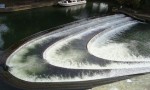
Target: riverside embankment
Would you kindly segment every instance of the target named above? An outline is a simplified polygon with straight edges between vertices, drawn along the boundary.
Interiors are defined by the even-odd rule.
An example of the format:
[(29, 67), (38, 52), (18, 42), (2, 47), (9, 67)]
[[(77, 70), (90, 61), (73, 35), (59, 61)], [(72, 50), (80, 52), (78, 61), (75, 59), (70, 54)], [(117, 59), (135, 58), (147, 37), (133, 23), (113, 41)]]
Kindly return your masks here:
[(116, 0), (120, 6), (120, 8), (118, 8), (115, 10), (114, 11), (118, 13), (123, 13), (132, 17), (141, 21), (148, 22), (150, 22), (150, 9), (149, 11), (150, 5), (150, 1), (148, 0), (131, 0), (133, 1), (129, 0)]
[[(150, 13), (148, 7), (149, 9), (149, 5), (146, 3), (150, 2), (146, 0), (135, 0), (131, 2), (127, 0), (116, 0), (115, 4), (116, 3), (117, 4), (118, 2), (118, 6), (119, 4), (121, 8), (117, 8), (117, 10), (115, 10), (115, 13), (123, 13), (132, 17), (141, 21), (148, 22), (150, 22)], [(23, 0), (21, 4), (21, 1), (18, 5), (18, 3), (14, 3), (13, 5), (7, 5), (7, 2), (5, 2), (4, 4), (6, 3), (7, 7), (6, 5), (5, 8), (0, 8), (0, 13), (13, 12), (27, 10), (35, 8), (45, 7), (55, 5), (57, 5), (58, 0), (54, 0), (52, 1), (44, 1), (30, 2), (32, 1), (28, 2), (29, 1), (23, 2)], [(113, 3), (115, 1), (111, 1), (111, 0), (109, 1)], [(108, 1), (110, 0), (106, 0)]]
[(58, 0), (54, 0), (52, 1), (48, 1), (44, 2), (46, 1), (42, 2), (34, 2), (30, 3), (18, 4), (12, 6), (10, 5), (11, 6), (7, 6), (4, 8), (0, 8), (0, 13), (9, 12), (13, 12), (18, 11), (27, 10), (35, 8), (45, 7), (49, 6), (56, 5)]
[[(3, 35), (1, 39), (4, 43), (2, 48), (6, 48), (15, 43), (19, 44), (17, 41), (30, 35), (45, 29), (48, 28), (60, 25), (66, 23), (72, 22), (76, 20), (90, 17), (98, 15), (99, 16), (105, 13), (108, 15), (110, 14), (106, 13), (107, 9), (109, 11), (110, 7), (108, 7), (107, 3), (91, 3), (91, 5), (88, 1), (87, 6), (78, 6), (65, 8), (59, 7), (47, 7), (39, 9), (36, 9), (18, 12), (13, 13), (9, 13), (1, 15), (1, 24), (2, 24), (8, 27), (8, 33), (2, 34)], [(1, 79), (10, 85), (8, 85), (3, 89), (0, 86), (1, 90), (5, 90), (7, 89), (5, 88), (11, 85), (18, 88), (23, 88), (27, 90), (31, 90), (32, 89), (37, 90), (41, 88), (45, 90), (48, 89), (61, 88), (61, 90), (66, 87), (69, 88), (79, 89), (79, 87), (82, 88), (90, 88), (95, 86), (100, 85), (105, 82), (106, 80), (105, 85), (110, 80), (114, 80), (111, 78), (112, 79), (84, 82), (70, 83), (62, 83), (64, 84), (58, 83), (53, 84), (51, 83), (44, 83), (44, 85), (40, 83), (27, 83), (27, 82), (15, 77), (10, 73), (8, 71), (4, 71), (2, 67), (1, 75)], [(127, 37), (122, 38), (118, 38), (117, 41), (123, 42), (123, 46), (124, 46), (124, 41), (128, 45), (134, 50), (136, 55), (136, 51), (140, 51), (142, 55), (144, 54), (146, 57), (149, 50), (148, 46), (149, 44), (149, 25), (141, 24), (137, 25), (133, 28), (135, 29), (128, 30), (125, 34), (121, 34), (120, 37), (127, 36)], [(44, 61), (46, 60), (40, 60), (36, 58), (36, 62), (33, 61), (35, 61), (34, 56), (32, 57), (34, 58), (28, 58), (24, 61), (19, 62), (21, 61), (16, 62), (19, 58), (15, 60), (14, 60), (17, 64), (14, 63), (9, 70), (13, 71), (17, 67), (19, 71), (14, 75), (24, 74), (24, 72), (30, 74), (34, 73), (35, 72), (40, 72), (37, 70), (52, 70), (48, 72), (54, 74), (60, 73), (60, 78), (63, 70), (65, 72), (62, 68), (60, 69), (52, 67), (45, 67), (48, 66), (43, 64), (47, 63)], [(29, 55), (34, 55), (33, 52), (41, 52), (41, 50), (42, 49), (38, 48), (44, 45), (36, 45), (35, 50), (34, 47), (29, 49), (25, 49), (25, 51), (28, 50), (33, 51), (28, 54)], [(101, 23), (101, 25), (106, 26), (104, 25), (109, 25), (111, 29), (109, 30), (114, 30), (115, 26), (108, 24), (121, 19), (110, 20), (110, 19), (105, 23), (106, 22)], [(138, 83), (144, 87), (147, 82), (150, 86), (149, 81), (145, 82), (146, 81), (140, 78)], [(94, 28), (92, 24), (91, 28), (89, 24), (87, 26), (83, 25), (83, 26), (87, 27), (88, 26), (90, 30), (91, 32), (92, 27)], [(110, 51), (106, 54), (108, 58), (108, 54), (112, 52), (113, 51), (119, 51), (114, 49)], [(59, 63), (53, 62), (52, 64), (59, 66)], [(110, 42), (108, 46), (116, 46)], [(61, 64), (61, 65), (66, 64), (63, 66), (68, 66), (66, 62)], [(122, 18), (125, 23), (124, 19), (127, 20), (131, 20), (127, 17), (126, 19)], [(123, 47), (123, 50), (120, 47), (121, 51), (122, 51), (127, 49)], [(95, 22), (97, 20), (94, 20), (93, 24), (94, 23), (98, 24), (100, 23)], [(101, 61), (93, 59), (91, 63), (94, 61)], [(80, 43), (74, 44), (76, 45), (80, 44), (81, 46), (82, 41)], [(123, 87), (131, 86), (131, 82), (130, 85), (127, 85)], [(120, 26), (125, 24), (120, 24), (122, 25), (117, 25), (116, 27)], [(15, 90), (11, 88), (10, 88), (7, 90)], [(78, 49), (78, 51), (81, 50), (83, 51), (82, 47), (81, 49)], [(34, 80), (38, 80), (38, 78), (34, 78)], [(89, 38), (89, 37), (84, 39), (84, 41)], [(51, 42), (53, 42), (57, 39), (53, 39), (53, 41)], [(137, 48), (133, 46), (136, 44)], [(141, 52), (146, 50), (148, 52)], [(7, 57), (3, 59), (6, 61)], [(109, 62), (107, 65), (111, 66)], [(73, 72), (78, 70), (71, 70)], [(124, 73), (127, 73), (128, 69), (127, 71), (124, 71)], [(72, 50), (77, 52), (77, 47), (76, 50)], [(74, 62), (71, 66), (75, 65)], [(119, 72), (112, 74), (115, 75)], [(78, 26), (81, 26), (80, 22)], [(39, 34), (35, 36), (39, 37)], [(80, 39), (76, 39), (77, 42)], [(121, 45), (117, 45), (118, 48)], [(91, 54), (95, 55), (95, 52)], [(65, 57), (67, 57), (68, 54), (67, 53)], [(86, 54), (82, 54), (83, 57)], [(16, 56), (21, 56), (22, 58), (22, 55), (18, 55)], [(40, 61), (44, 62), (40, 64)], [(137, 85), (133, 87), (136, 87), (140, 85)], [(18, 46), (18, 47), (22, 45), (23, 43)], [(32, 76), (39, 74), (37, 73)], [(126, 24), (131, 24), (127, 22)], [(25, 55), (23, 55), (27, 57), (29, 56)], [(82, 59), (81, 57), (80, 59), (76, 59), (78, 60)], [(27, 62), (27, 59), (31, 59), (29, 60)], [(47, 69), (42, 69), (43, 67)], [(45, 72), (43, 71), (42, 75)], [(68, 71), (66, 74), (69, 74)], [(127, 89), (130, 90), (134, 90), (132, 89)], [(61, 49), (62, 51), (65, 49)], [(74, 73), (71, 75), (75, 75)], [(49, 32), (53, 31), (51, 30), (52, 31), (47, 31)], [(118, 65), (115, 66), (119, 67)], [(117, 78), (118, 79), (113, 79), (115, 80), (119, 79)], [(144, 88), (140, 89), (143, 90)], [(84, 30), (85, 31), (89, 29)], [(83, 75), (82, 78), (84, 78)], [(127, 78), (129, 78), (128, 75)], [(46, 43), (41, 43), (44, 44)], [(90, 49), (91, 51), (91, 46)], [(121, 54), (123, 53), (118, 53)], [(64, 54), (59, 54), (62, 55)], [(96, 64), (98, 63), (93, 63)], [(138, 67), (140, 66), (139, 64)], [(21, 71), (24, 70), (23, 72)], [(110, 71), (109, 69), (108, 72)], [(144, 77), (147, 78), (149, 77)], [(44, 79), (47, 80), (49, 79)], [(14, 89), (17, 90), (19, 89)]]

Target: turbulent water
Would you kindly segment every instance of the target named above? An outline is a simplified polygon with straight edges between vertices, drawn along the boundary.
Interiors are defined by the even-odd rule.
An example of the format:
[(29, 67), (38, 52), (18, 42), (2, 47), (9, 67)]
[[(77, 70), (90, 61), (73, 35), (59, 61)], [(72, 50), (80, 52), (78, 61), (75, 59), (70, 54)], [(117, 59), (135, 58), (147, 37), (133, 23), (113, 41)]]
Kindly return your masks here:
[[(117, 39), (122, 37), (119, 37), (125, 32), (123, 31), (128, 30), (127, 28), (126, 30), (126, 25), (124, 25), (119, 27), (118, 27), (111, 31), (108, 30), (108, 32), (106, 31), (108, 33), (101, 33), (92, 38), (88, 44), (88, 49), (89, 53), (97, 57), (110, 60), (115, 61), (123, 61), (121, 62), (128, 61), (132, 62), (139, 61), (150, 61), (150, 60), (149, 56), (145, 56), (146, 54), (147, 53), (148, 55), (148, 52), (145, 51), (144, 48), (143, 48), (142, 52), (138, 50), (138, 49), (142, 48), (142, 46), (140, 47), (137, 46), (141, 43), (138, 39), (136, 40), (127, 40), (124, 42), (117, 42), (116, 38)], [(149, 49), (149, 45), (148, 47), (149, 42), (145, 42), (144, 44), (143, 42), (143, 45), (146, 44), (148, 45), (144, 46), (148, 48), (146, 49)], [(142, 53), (143, 51), (146, 52), (144, 55)], [(139, 38), (141, 38), (140, 36)]]
[[(55, 31), (41, 36), (31, 40), (27, 42), (22, 45), (11, 54), (7, 59), (6, 63), (10, 68), (10, 73), (16, 77), (23, 80), (31, 82), (68, 82), (83, 81), (99, 79), (116, 77), (125, 75), (129, 75), (148, 72), (150, 71), (149, 67), (150, 65), (149, 56), (139, 50), (140, 51), (136, 51), (137, 46), (140, 41), (139, 39), (135, 40), (124, 39), (130, 37), (123, 37), (125, 33), (133, 31), (133, 27), (140, 25), (144, 25), (144, 23), (139, 22), (131, 18), (121, 14), (112, 15), (98, 18), (85, 20), (78, 22), (72, 24), (59, 29)], [(149, 49), (149, 42), (146, 43)], [(105, 7), (107, 5), (101, 5)], [(123, 39), (120, 41), (118, 40)]]

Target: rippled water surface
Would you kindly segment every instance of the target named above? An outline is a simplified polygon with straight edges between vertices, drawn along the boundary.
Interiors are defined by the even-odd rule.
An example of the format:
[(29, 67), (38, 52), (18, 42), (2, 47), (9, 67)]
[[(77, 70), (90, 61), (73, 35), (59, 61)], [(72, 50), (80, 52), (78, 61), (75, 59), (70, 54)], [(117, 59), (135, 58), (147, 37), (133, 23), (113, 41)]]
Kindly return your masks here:
[[(130, 52), (123, 42), (120, 42), (121, 48), (116, 42), (118, 37), (131, 30), (131, 31), (138, 26), (144, 24), (122, 14), (117, 14), (93, 19), (81, 21), (64, 27), (59, 29), (52, 33), (48, 33), (36, 38), (31, 40), (27, 42), (22, 45), (9, 56), (6, 62), (7, 65), (11, 68), (10, 71), (11, 74), (20, 79), (31, 82), (56, 82), (83, 81), (115, 77), (140, 73), (149, 72), (148, 68), (150, 65), (147, 58), (143, 56), (141, 61), (141, 56), (137, 57), (129, 53)], [(101, 50), (101, 47), (106, 47), (106, 50)], [(103, 58), (103, 57), (107, 55), (107, 58)], [(114, 43), (115, 45), (110, 44)], [(107, 48), (110, 46), (111, 48)]]
[[(50, 28), (53, 27), (71, 22), (82, 19), (95, 16), (103, 15), (110, 11), (112, 5), (109, 5), (109, 8), (107, 3), (95, 2), (88, 2), (87, 4), (70, 7), (57, 7), (59, 6), (45, 7), (31, 10), (16, 12), (12, 13), (0, 14), (0, 29), (3, 29), (3, 27), (8, 29), (8, 32), (2, 36), (4, 43), (0, 48), (2, 50), (6, 49), (13, 44), (26, 37), (33, 34)], [(1, 46), (1, 41), (0, 44)], [(4, 26), (1, 26), (2, 25)]]
[[(2, 53), (6, 49), (12, 44), (30, 35), (45, 29), (63, 24), (68, 22), (77, 21), (59, 28), (55, 29), (44, 34), (36, 37), (22, 44), (7, 57), (6, 65), (10, 68), (9, 71), (12, 75), (22, 80), (30, 82), (69, 82), (84, 81), (117, 77), (127, 75), (131, 75), (141, 73), (145, 73), (150, 72), (150, 54), (149, 56), (150, 48), (150, 43), (149, 39), (150, 29), (150, 24), (140, 22), (122, 14), (106, 15), (102, 17), (100, 16), (106, 14), (109, 10), (109, 4), (105, 3), (88, 3), (87, 5), (83, 5), (70, 7), (67, 8), (53, 7), (44, 8), (27, 11), (13, 13), (11, 14), (1, 15), (0, 22), (0, 48)], [(110, 90), (125, 90), (121, 87), (128, 87), (128, 90), (136, 90), (133, 86), (138, 86), (142, 89), (148, 90), (147, 85), (150, 85), (149, 81), (149, 75), (144, 75), (146, 76), (137, 77), (123, 81), (110, 84), (100, 87), (93, 89), (95, 90), (99, 90), (99, 88)], [(147, 78), (146, 83), (142, 84), (141, 78)], [(99, 15), (99, 17), (88, 19), (86, 18)], [(133, 84), (131, 87), (127, 86), (128, 83)]]

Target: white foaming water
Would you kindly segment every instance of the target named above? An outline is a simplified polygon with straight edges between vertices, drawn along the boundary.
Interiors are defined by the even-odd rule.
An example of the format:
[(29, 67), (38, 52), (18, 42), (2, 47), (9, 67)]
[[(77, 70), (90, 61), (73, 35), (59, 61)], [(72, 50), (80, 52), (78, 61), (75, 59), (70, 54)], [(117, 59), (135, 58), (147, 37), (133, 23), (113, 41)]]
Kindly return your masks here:
[(109, 60), (116, 61), (120, 61), (124, 62), (128, 61), (132, 62), (139, 61), (150, 61), (150, 58), (148, 57), (147, 57), (140, 55), (138, 56), (134, 55), (134, 53), (127, 47), (132, 43), (117, 43), (112, 41), (111, 39), (116, 37), (120, 35), (119, 34), (123, 33), (124, 31), (128, 30), (128, 28), (125, 24), (125, 26), (117, 28), (113, 30), (111, 30), (111, 29), (97, 35), (92, 39), (90, 41), (88, 44), (88, 49), (89, 53), (97, 57)]
[[(30, 67), (33, 68), (32, 66), (34, 66), (34, 69), (38, 68), (39, 69), (38, 71), (32, 70), (38, 73), (39, 72), (43, 70), (41, 66), (41, 70), (40, 68), (39, 70), (40, 67), (35, 67), (39, 65), (38, 58), (34, 56), (33, 56), (24, 57), (26, 53), (28, 53), (30, 49), (36, 48), (35, 47), (36, 45), (45, 43), (46, 42), (51, 39), (58, 37), (69, 35), (80, 31), (81, 30), (83, 30), (87, 28), (91, 27), (96, 24), (96, 26), (98, 22), (100, 23), (105, 22), (109, 20), (120, 19), (126, 17), (123, 15), (111, 15), (113, 16), (108, 16), (100, 18), (98, 18), (82, 22), (67, 26), (51, 33), (49, 33), (34, 39), (26, 43), (21, 46), (11, 54), (8, 58), (6, 62), (7, 65), (13, 69), (10, 71), (15, 77), (17, 74), (19, 75), (26, 74), (27, 71), (30, 71)], [(33, 65), (36, 64), (34, 61), (38, 61), (37, 62), (37, 65)], [(23, 73), (18, 73), (20, 72), (21, 72)], [(25, 68), (28, 67), (29, 67), (29, 68)], [(32, 57), (32, 60), (31, 58)]]
[[(150, 72), (150, 68), (142, 68), (140, 69), (123, 69), (125, 70), (117, 69), (111, 70), (108, 72), (103, 71), (99, 73), (95, 73), (92, 75), (89, 74), (91, 73), (84, 73), (83, 71), (82, 75), (78, 75), (74, 77), (68, 76), (69, 77), (64, 77), (60, 75), (61, 76), (46, 76), (45, 74), (45, 77), (35, 75), (31, 75), (23, 74), (20, 69), (18, 72), (16, 72), (17, 70), (14, 71), (13, 69), (12, 74), (15, 74), (15, 76), (22, 80), (30, 82), (74, 82), (85, 81), (94, 80), (103, 79), (107, 79), (111, 80), (111, 78), (122, 76), (126, 75), (137, 74)], [(20, 73), (22, 74), (19, 74)]]
[[(9, 56), (6, 62), (7, 65), (11, 68), (10, 71), (11, 74), (20, 79), (31, 82), (68, 82), (83, 81), (99, 79), (114, 77), (133, 74), (149, 72), (150, 69), (140, 69), (140, 67), (149, 67), (150, 65), (149, 63), (135, 63), (131, 64), (123, 63), (118, 63), (112, 62), (104, 66), (101, 66), (97, 64), (92, 64), (88, 62), (79, 62), (86, 59), (85, 57), (89, 55), (89, 53), (85, 52), (81, 49), (79, 50), (75, 48), (70, 48), (70, 45), (68, 52), (62, 52), (67, 48), (60, 49), (60, 53), (56, 53), (59, 48), (66, 45), (66, 46), (71, 44), (69, 43), (75, 40), (80, 39), (81, 39), (95, 31), (101, 31), (101, 29), (112, 28), (115, 30), (115, 28), (124, 26), (124, 23), (128, 28), (131, 24), (131, 26), (135, 23), (133, 20), (132, 22), (130, 18), (125, 18), (125, 16), (123, 15), (111, 15), (113, 16), (109, 16), (96, 19), (88, 20), (84, 22), (79, 23), (67, 26), (54, 32), (50, 33), (44, 35), (29, 41), (21, 46)], [(41, 48), (44, 43), (49, 41), (49, 40), (57, 38), (55, 37), (60, 37), (63, 36), (69, 36), (59, 41), (53, 45), (47, 48), (45, 52), (44, 53), (44, 58), (48, 58), (47, 61), (51, 64), (59, 67), (75, 69), (116, 69), (109, 72), (108, 72), (96, 73), (92, 76), (90, 74), (86, 73), (85, 75), (84, 71), (82, 75), (78, 75), (73, 78), (71, 78), (71, 76), (67, 78), (62, 77), (61, 75), (57, 76), (52, 76), (46, 75), (44, 78), (39, 76), (39, 74), (42, 75), (45, 70), (48, 69), (45, 64), (47, 62), (41, 62), (41, 60), (38, 56), (34, 55), (25, 56), (29, 51), (31, 49), (39, 49), (34, 46), (41, 44)], [(126, 68), (131, 68), (128, 70), (124, 69)], [(132, 68), (138, 68), (136, 69), (130, 69)], [(50, 47), (52, 51), (49, 50)]]
[[(98, 18), (85, 21), (81, 21), (80, 23), (76, 23), (72, 25), (67, 26), (57, 30), (51, 33), (46, 34), (32, 40), (26, 43), (18, 48), (14, 53), (21, 49), (22, 48), (30, 48), (30, 46), (35, 46), (35, 44), (40, 44), (44, 42), (45, 41), (50, 40), (48, 39), (64, 36), (69, 35), (80, 31), (81, 30), (86, 29), (84, 28), (90, 27), (99, 22), (105, 21), (109, 20), (118, 19), (125, 17), (125, 15), (121, 14), (116, 14), (118, 15), (114, 15)], [(8, 59), (7, 61), (9, 61)]]
[(69, 35), (75, 33), (75, 32), (79, 32), (80, 30), (84, 30), (85, 28), (90, 27), (99, 22), (96, 21), (102, 22), (103, 21), (104, 21), (116, 19), (122, 18), (125, 16), (121, 14), (122, 15), (118, 14), (120, 15), (115, 15), (103, 17), (94, 19), (79, 23), (64, 27), (65, 28), (59, 29), (57, 31), (50, 33), (44, 35), (34, 39), (28, 42), (21, 46), (14, 52), (9, 56), (6, 62), (7, 65), (8, 63), (8, 65), (12, 63), (9, 61), (14, 61), (9, 59), (12, 58), (14, 58), (14, 60), (17, 60), (13, 57), (18, 57), (18, 55), (28, 53), (26, 52), (25, 53), (23, 52), (28, 50), (28, 49), (36, 47), (35, 46), (35, 45), (44, 43), (45, 42), (50, 39), (56, 38), (57, 37)]
[[(76, 49), (78, 48), (78, 46), (76, 47), (70, 46), (70, 43), (74, 41), (72, 40), (78, 40), (82, 39), (85, 40), (82, 37), (86, 36), (95, 31), (100, 30), (101, 30), (102, 26), (104, 28), (108, 27), (107, 28), (111, 26), (111, 28), (105, 31), (108, 31), (112, 29), (112, 31), (120, 30), (121, 31), (125, 30), (130, 27), (136, 24), (138, 22), (132, 21), (131, 22), (129, 18), (126, 18), (124, 19), (113, 21), (109, 23), (107, 22), (104, 24), (97, 25), (96, 27), (90, 28), (90, 29), (83, 32), (78, 33), (74, 35), (72, 35), (68, 37), (57, 42), (46, 49), (43, 54), (43, 58), (48, 62), (53, 65), (56, 66), (65, 68), (78, 69), (107, 69), (114, 68), (112, 69), (121, 68), (135, 68), (146, 67), (150, 66), (150, 63), (146, 63), (134, 64), (136, 63), (129, 65), (131, 64), (119, 63), (112, 63), (105, 66), (101, 66), (97, 64), (92, 64), (87, 61), (82, 62), (82, 60), (86, 60), (88, 55), (87, 52), (83, 51), (82, 49), (80, 50)], [(65, 51), (60, 51), (64, 49), (65, 47)], [(103, 38), (102, 40), (107, 40)], [(92, 50), (95, 51), (97, 50)], [(109, 37), (111, 37), (110, 35)], [(119, 49), (121, 49), (120, 47)]]
[(72, 13), (78, 10), (81, 10), (85, 8), (86, 6), (86, 4), (82, 4), (84, 5), (79, 5), (75, 6), (62, 8), (61, 10), (66, 12), (67, 13)]
[[(83, 28), (83, 30), (79, 32), (69, 36), (66, 38), (62, 39), (56, 43), (50, 46), (52, 47), (49, 48), (54, 47), (61, 47), (67, 44), (73, 40), (78, 39), (82, 39), (82, 37), (86, 36), (93, 32), (97, 31), (101, 31), (105, 29), (110, 27), (115, 26), (120, 23), (125, 24), (123, 23), (131, 20), (131, 18), (125, 17), (127, 18), (123, 18), (119, 20), (114, 19), (112, 20), (107, 21), (103, 23), (98, 23), (96, 24), (95, 22), (95, 25), (91, 26), (88, 28)], [(55, 46), (56, 45), (58, 46)]]

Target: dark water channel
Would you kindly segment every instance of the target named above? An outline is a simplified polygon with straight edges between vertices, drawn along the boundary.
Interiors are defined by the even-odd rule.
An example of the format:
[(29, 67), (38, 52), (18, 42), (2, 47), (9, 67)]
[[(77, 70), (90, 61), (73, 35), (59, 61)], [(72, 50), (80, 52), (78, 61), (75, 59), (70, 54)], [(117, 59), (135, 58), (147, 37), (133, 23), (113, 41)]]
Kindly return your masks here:
[(1, 14), (0, 17), (0, 25), (1, 25), (0, 29), (1, 29), (0, 31), (4, 31), (5, 28), (5, 32), (3, 32), (1, 36), (0, 37), (2, 42), (0, 42), (0, 49), (3, 50), (7, 49), (8, 47), (22, 39), (33, 34), (53, 27), (71, 22), (78, 20), (95, 16), (102, 15), (106, 14), (112, 8), (108, 7), (108, 5), (107, 3), (93, 2), (94, 3), (90, 2), (85, 5), (82, 5), (70, 7), (59, 7), (57, 6), (47, 7), (36, 9), (24, 11), (17, 12), (5, 14)]
[[(0, 55), (7, 49), (12, 45), (27, 37), (32, 35), (38, 32), (54, 27), (64, 24), (79, 20), (86, 19), (91, 17), (95, 17), (100, 16), (109, 15), (114, 4), (106, 2), (89, 2), (85, 5), (81, 5), (70, 7), (59, 7), (57, 6), (47, 7), (36, 9), (11, 13), (0, 14)], [(124, 32), (115, 38), (111, 39), (116, 43), (127, 43), (131, 44), (127, 47), (130, 49), (131, 47), (131, 51), (136, 51), (139, 53), (132, 53), (136, 55), (134, 56), (142, 55), (145, 57), (149, 58), (150, 47), (148, 46), (150, 45), (149, 41), (150, 25), (145, 23), (140, 23), (136, 25), (138, 26), (133, 27), (132, 30), (131, 30)], [(95, 88), (92, 90), (143, 90), (148, 90), (149, 88), (149, 83), (150, 77), (149, 79), (150, 74), (145, 76), (138, 77), (131, 79), (130, 79), (120, 82), (115, 83), (100, 87)], [(12, 87), (0, 81), (0, 90), (20, 90), (20, 89)], [(145, 46), (144, 42), (145, 43), (147, 44)], [(145, 81), (144, 83), (143, 85), (143, 81)], [(136, 43), (136, 48), (135, 46)], [(134, 88), (137, 87), (139, 88)]]

